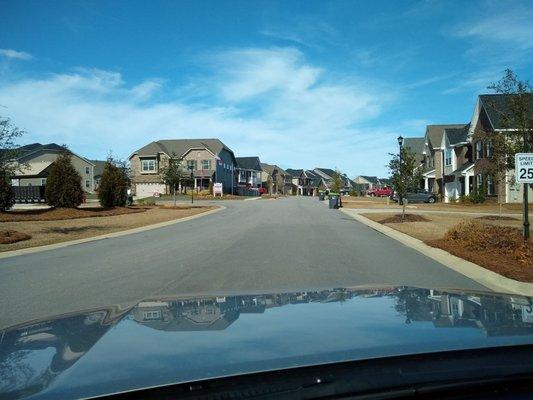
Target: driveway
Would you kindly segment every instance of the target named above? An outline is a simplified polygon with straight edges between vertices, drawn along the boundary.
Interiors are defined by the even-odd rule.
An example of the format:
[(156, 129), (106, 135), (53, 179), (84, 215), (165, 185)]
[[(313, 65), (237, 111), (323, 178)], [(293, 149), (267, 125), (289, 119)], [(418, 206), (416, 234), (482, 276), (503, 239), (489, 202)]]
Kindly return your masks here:
[(336, 210), (330, 210), (315, 198), (295, 197), (273, 200), (215, 202), (227, 208), (212, 215), (166, 227), (135, 234), (0, 260), (0, 328), (29, 320), (84, 309), (118, 304), (129, 305), (145, 298), (186, 294), (281, 291), (375, 284), (420, 286), (424, 287), (482, 289), (480, 285)]

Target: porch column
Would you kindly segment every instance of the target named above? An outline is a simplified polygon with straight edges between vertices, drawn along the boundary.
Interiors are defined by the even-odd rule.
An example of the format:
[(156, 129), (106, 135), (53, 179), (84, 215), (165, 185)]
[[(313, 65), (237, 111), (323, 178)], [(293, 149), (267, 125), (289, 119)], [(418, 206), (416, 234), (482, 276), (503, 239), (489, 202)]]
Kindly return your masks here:
[(464, 179), (465, 179), (465, 191), (464, 195), (467, 196), (470, 194), (470, 176), (466, 175)]
[(427, 191), (429, 191), (429, 178), (425, 177), (424, 180), (424, 189)]

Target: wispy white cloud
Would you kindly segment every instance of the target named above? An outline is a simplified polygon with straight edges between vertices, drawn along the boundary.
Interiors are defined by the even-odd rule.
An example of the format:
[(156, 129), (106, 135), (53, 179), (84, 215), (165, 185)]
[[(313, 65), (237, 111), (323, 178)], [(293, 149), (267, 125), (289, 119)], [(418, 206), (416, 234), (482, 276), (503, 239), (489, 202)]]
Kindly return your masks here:
[[(150, 141), (166, 138), (219, 137), (240, 155), (258, 155), (265, 161), (293, 167), (313, 167), (321, 160), (327, 159), (350, 174), (384, 172), (384, 167), (375, 165), (375, 160), (385, 158), (387, 146), (398, 133), (395, 129), (369, 128), (367, 124), (382, 113), (385, 106), (394, 100), (393, 92), (373, 83), (369, 88), (365, 79), (343, 76), (335, 76), (322, 68), (310, 64), (301, 52), (292, 48), (233, 50), (211, 55), (212, 76), (202, 82), (201, 92), (210, 94), (202, 101), (188, 102), (188, 96), (169, 98), (168, 93), (181, 93), (166, 82), (154, 78), (131, 86), (117, 72), (94, 69), (78, 69), (69, 73), (54, 74), (38, 79), (26, 79), (3, 83), (0, 87), (0, 103), (8, 107), (9, 116), (28, 131), (27, 141), (52, 141), (69, 144), (73, 150), (90, 157), (104, 157), (109, 149), (121, 157), (126, 157), (134, 150)], [(358, 146), (368, 148), (362, 153), (357, 150)], [(153, 97), (156, 92), (163, 92), (163, 96)]]
[(34, 57), (30, 54), (22, 51), (18, 51), (11, 49), (0, 49), (0, 56), (10, 59), (28, 60), (33, 58)]

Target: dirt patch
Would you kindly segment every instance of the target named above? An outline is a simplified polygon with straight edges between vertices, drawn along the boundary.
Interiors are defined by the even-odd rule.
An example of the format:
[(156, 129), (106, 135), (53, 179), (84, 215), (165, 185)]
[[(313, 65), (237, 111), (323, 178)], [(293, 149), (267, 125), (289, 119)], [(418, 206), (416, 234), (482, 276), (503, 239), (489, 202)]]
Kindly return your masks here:
[(0, 244), (10, 244), (14, 243), (31, 239), (31, 236), (27, 234), (20, 232), (16, 231), (12, 231), (6, 230), (8, 231), (0, 231)]
[(514, 221), (518, 220), (517, 218), (505, 216), (496, 216), (491, 215), (487, 216), (484, 216), (476, 218), (480, 220), (495, 221)]
[(492, 225), (475, 220), (462, 222), (451, 229), (441, 239), (425, 241), (429, 245), (443, 249), (457, 256), (472, 262), (509, 278), (525, 282), (533, 282), (533, 241), (524, 243), (520, 230), (512, 227)]
[(71, 209), (67, 208), (39, 209), (33, 210), (14, 210), (0, 213), (0, 222), (36, 221), (51, 221), (85, 218), (105, 217), (137, 213), (146, 211), (146, 207), (119, 207), (110, 209), (98, 207), (85, 207), (82, 208)]
[(382, 224), (393, 223), (419, 222), (429, 222), (432, 221), (422, 215), (414, 214), (405, 214), (405, 217), (406, 218), (402, 219), (402, 214), (397, 214), (379, 221), (378, 222)]
[(0, 244), (0, 252), (38, 246), (91, 237), (125, 230), (178, 219), (198, 214), (217, 208), (216, 206), (201, 206), (183, 209), (162, 207), (143, 208), (143, 212), (130, 213), (119, 215), (103, 216), (99, 215), (99, 218), (85, 218), (57, 220), (39, 220), (30, 222), (24, 221), (14, 221), (2, 223), (2, 229), (10, 231), (24, 232), (29, 235), (31, 239), (9, 244)]

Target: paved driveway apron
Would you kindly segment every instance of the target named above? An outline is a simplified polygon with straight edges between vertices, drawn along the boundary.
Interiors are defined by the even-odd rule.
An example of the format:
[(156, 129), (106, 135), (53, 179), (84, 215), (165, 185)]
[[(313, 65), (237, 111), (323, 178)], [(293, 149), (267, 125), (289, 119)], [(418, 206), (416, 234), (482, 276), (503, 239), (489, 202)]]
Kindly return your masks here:
[(223, 202), (227, 209), (205, 217), (146, 232), (0, 260), (0, 327), (30, 320), (83, 309), (119, 304), (132, 304), (144, 298), (188, 294), (278, 291), (373, 284), (410, 285), (427, 287), (485, 289), (473, 281), (335, 210), (330, 210), (315, 198), (296, 197), (276, 200), (242, 201)]

